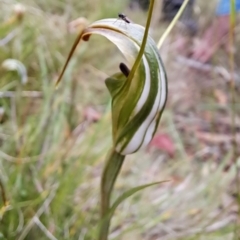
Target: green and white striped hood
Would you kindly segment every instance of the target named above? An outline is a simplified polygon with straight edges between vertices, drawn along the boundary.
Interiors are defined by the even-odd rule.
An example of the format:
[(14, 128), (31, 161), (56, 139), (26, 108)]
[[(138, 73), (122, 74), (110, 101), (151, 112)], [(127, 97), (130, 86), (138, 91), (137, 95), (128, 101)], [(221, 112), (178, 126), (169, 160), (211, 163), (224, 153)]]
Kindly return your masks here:
[[(106, 85), (112, 97), (112, 131), (115, 150), (120, 154), (125, 155), (133, 153), (146, 146), (152, 139), (156, 130), (167, 99), (167, 79), (165, 70), (159, 52), (153, 39), (149, 35), (145, 47), (143, 56), (140, 64), (132, 78), (125, 71), (119, 72), (106, 79)], [(127, 62), (128, 67), (122, 63), (125, 68), (131, 70), (140, 49), (145, 29), (141, 26), (133, 23), (125, 23), (124, 21), (115, 19), (104, 19), (95, 22), (85, 29), (80, 36), (78, 42), (82, 39), (87, 41), (92, 34), (100, 34), (107, 38), (117, 46), (124, 56)]]

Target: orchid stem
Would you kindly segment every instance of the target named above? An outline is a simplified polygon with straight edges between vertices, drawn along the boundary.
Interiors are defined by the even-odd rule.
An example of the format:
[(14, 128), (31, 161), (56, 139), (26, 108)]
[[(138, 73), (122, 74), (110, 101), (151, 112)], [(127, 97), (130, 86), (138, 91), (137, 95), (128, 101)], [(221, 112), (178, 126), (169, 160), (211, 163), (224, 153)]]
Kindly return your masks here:
[(101, 182), (101, 217), (102, 223), (100, 227), (99, 236), (98, 240), (107, 240), (108, 238), (109, 226), (110, 228), (111, 214), (107, 217), (105, 217), (109, 214), (110, 206), (111, 194), (117, 177), (120, 171), (125, 158), (125, 156), (121, 155), (114, 150), (112, 150), (109, 155), (104, 169), (103, 172)]

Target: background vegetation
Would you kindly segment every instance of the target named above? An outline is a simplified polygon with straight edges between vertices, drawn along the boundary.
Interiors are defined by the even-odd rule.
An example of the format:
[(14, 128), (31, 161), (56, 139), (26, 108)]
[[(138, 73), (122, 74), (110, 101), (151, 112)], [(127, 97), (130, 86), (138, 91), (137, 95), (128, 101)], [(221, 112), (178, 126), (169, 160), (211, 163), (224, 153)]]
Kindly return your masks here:
[[(55, 90), (54, 85), (83, 19), (79, 19), (77, 23), (68, 24), (79, 17), (84, 17), (90, 22), (101, 18), (116, 17), (118, 12), (124, 12), (135, 22), (145, 25), (146, 13), (136, 8), (128, 9), (128, 1), (107, 0), (77, 1), (21, 0), (21, 9), (15, 0), (0, 0), (0, 88), (0, 180), (2, 188), (0, 202), (0, 239), (35, 239), (39, 240), (52, 239), (95, 239), (99, 207), (99, 192), (100, 176), (106, 154), (111, 144), (111, 118), (109, 109), (110, 97), (104, 85), (104, 79), (118, 69), (118, 64), (122, 59), (115, 47), (102, 38), (95, 37), (88, 43), (83, 44), (78, 48), (59, 88)], [(239, 160), (234, 156), (231, 134), (231, 93), (229, 89), (229, 77), (232, 73), (229, 69), (229, 56), (222, 48), (218, 51), (211, 64), (192, 67), (172, 49), (178, 33), (176, 28), (160, 51), (167, 70), (169, 81), (169, 98), (162, 122), (155, 139), (148, 149), (128, 157), (116, 185), (118, 194), (129, 188), (145, 183), (170, 179), (170, 182), (149, 188), (125, 201), (117, 210), (112, 222), (110, 239), (187, 240), (217, 240), (238, 239), (239, 217), (236, 186), (236, 166), (233, 162)], [(196, 10), (200, 27), (199, 34), (214, 16), (214, 2), (197, 1)], [(160, 1), (158, 1), (153, 21), (152, 35), (157, 41), (168, 24), (160, 22)], [(23, 83), (24, 74), (9, 70), (7, 59), (19, 60), (27, 71), (27, 84)], [(240, 128), (239, 107), (236, 103), (236, 128), (238, 145), (240, 142), (239, 134)], [(239, 68), (235, 71), (236, 91), (239, 91)], [(237, 26), (235, 52), (239, 52), (239, 30)], [(240, 55), (236, 54), (236, 66)], [(239, 93), (235, 101), (239, 103)]]

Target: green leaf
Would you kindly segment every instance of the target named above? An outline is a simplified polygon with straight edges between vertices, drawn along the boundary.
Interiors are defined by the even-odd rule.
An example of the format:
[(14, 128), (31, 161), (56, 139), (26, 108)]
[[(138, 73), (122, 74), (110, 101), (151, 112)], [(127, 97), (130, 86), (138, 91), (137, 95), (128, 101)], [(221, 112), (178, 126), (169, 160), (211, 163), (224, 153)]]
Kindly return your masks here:
[(99, 225), (104, 225), (104, 222), (109, 221), (112, 217), (115, 211), (120, 204), (125, 200), (130, 197), (134, 194), (148, 187), (159, 184), (170, 181), (168, 180), (164, 180), (166, 181), (161, 181), (148, 184), (146, 184), (136, 187), (130, 189), (126, 191), (116, 199), (109, 210), (106, 214), (104, 218), (99, 222)]
[(159, 184), (166, 182), (170, 181), (169, 180), (166, 180), (162, 181), (156, 182), (148, 184), (147, 184), (132, 188), (133, 189), (128, 190), (118, 197), (112, 205), (112, 208), (111, 206), (109, 214), (111, 214), (112, 215), (118, 206), (125, 200), (130, 197), (134, 194), (138, 192), (139, 191), (151, 186)]

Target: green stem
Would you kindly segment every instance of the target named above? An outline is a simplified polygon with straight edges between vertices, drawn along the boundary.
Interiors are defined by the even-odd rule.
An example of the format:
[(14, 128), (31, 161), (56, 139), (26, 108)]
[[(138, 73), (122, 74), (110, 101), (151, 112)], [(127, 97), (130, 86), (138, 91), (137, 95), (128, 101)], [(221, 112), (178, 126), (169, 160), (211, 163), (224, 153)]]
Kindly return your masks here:
[(145, 48), (147, 40), (149, 30), (152, 17), (152, 15), (154, 4), (154, 0), (151, 0), (150, 3), (148, 14), (148, 18), (147, 21), (143, 38), (142, 43), (140, 49), (140, 50), (132, 68), (128, 77), (128, 79), (130, 82), (133, 78), (136, 71), (137, 70), (143, 55)]
[(109, 212), (110, 206), (111, 194), (117, 177), (120, 171), (125, 158), (125, 156), (121, 155), (114, 150), (112, 150), (109, 155), (102, 175), (101, 184), (101, 223), (98, 240), (107, 240), (108, 238), (109, 226), (110, 228), (111, 214), (107, 217), (106, 217)]
[(172, 21), (171, 22), (167, 29), (164, 32), (159, 41), (157, 45), (157, 48), (160, 49), (164, 41), (171, 31), (181, 16), (187, 5), (189, 1), (190, 0), (184, 0), (184, 1), (179, 10)]

